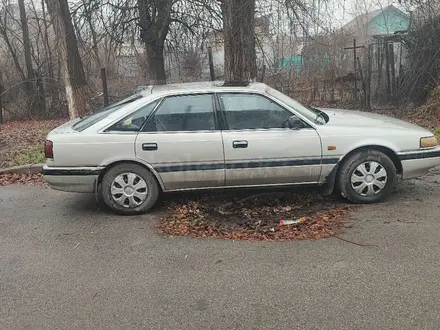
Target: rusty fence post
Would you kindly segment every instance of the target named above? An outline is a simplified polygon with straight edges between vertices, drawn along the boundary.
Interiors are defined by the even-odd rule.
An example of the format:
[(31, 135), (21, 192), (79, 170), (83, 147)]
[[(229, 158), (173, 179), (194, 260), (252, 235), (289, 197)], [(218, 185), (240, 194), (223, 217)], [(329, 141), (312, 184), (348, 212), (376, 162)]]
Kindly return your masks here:
[(210, 45), (208, 48), (208, 58), (209, 62), (210, 76), (211, 81), (215, 81), (215, 73), (213, 59), (212, 48)]
[(108, 106), (109, 104), (109, 99), (108, 90), (107, 79), (106, 68), (101, 68), (101, 74), (102, 86), (104, 102), (104, 106)]

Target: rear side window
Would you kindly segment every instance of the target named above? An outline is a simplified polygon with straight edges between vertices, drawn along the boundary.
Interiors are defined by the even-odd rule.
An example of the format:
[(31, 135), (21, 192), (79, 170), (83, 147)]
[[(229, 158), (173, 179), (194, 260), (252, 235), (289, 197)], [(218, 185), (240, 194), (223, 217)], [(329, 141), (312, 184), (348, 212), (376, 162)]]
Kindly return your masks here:
[(133, 102), (142, 98), (142, 94), (134, 94), (114, 104), (109, 106), (102, 109), (98, 112), (83, 118), (75, 124), (72, 128), (78, 131), (82, 131), (104, 119), (112, 113), (118, 110), (125, 105)]
[(159, 99), (148, 104), (143, 106), (139, 109), (110, 127), (105, 131), (116, 131), (135, 132), (139, 132), (141, 128), (144, 124), (148, 117), (157, 105), (159, 103)]
[(202, 95), (188, 95), (167, 97), (159, 107), (148, 123), (145, 131), (156, 132), (191, 131), (210, 130), (215, 130), (215, 123), (212, 94), (204, 94)]

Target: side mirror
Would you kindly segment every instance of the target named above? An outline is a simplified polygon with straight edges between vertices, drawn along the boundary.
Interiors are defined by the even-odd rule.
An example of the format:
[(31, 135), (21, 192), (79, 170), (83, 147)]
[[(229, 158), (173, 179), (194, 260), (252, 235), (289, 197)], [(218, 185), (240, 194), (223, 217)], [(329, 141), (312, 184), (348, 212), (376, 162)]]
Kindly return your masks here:
[(304, 127), (303, 123), (301, 119), (295, 115), (294, 115), (290, 117), (288, 121), (288, 125), (290, 129), (294, 129), (296, 130), (300, 129)]

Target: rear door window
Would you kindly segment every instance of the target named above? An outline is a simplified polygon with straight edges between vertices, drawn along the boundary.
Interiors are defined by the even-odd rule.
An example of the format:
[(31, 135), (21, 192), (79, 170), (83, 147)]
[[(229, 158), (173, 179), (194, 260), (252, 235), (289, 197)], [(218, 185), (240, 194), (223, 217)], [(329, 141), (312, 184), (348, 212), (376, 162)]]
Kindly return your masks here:
[(167, 97), (162, 103), (149, 121), (145, 130), (145, 131), (160, 132), (191, 131), (204, 131), (215, 130), (215, 120), (212, 94), (200, 94), (198, 95), (184, 95)]

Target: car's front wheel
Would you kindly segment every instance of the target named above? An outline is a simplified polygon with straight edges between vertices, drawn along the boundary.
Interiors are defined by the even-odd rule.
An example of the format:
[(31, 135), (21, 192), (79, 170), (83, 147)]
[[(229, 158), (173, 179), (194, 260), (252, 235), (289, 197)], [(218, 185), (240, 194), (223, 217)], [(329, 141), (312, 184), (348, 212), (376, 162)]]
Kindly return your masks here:
[(159, 188), (156, 180), (151, 172), (147, 169), (139, 165), (128, 163), (123, 164), (119, 164), (109, 169), (105, 174), (103, 178), (99, 189), (102, 201), (111, 209), (118, 213), (126, 215), (131, 215), (144, 213), (153, 207), (159, 195)]
[(375, 150), (364, 150), (354, 154), (341, 164), (341, 168), (339, 173), (337, 182), (339, 190), (344, 197), (355, 203), (374, 203), (382, 201), (390, 195), (396, 183), (397, 174), (396, 173), (396, 168), (392, 160), (385, 153)]

